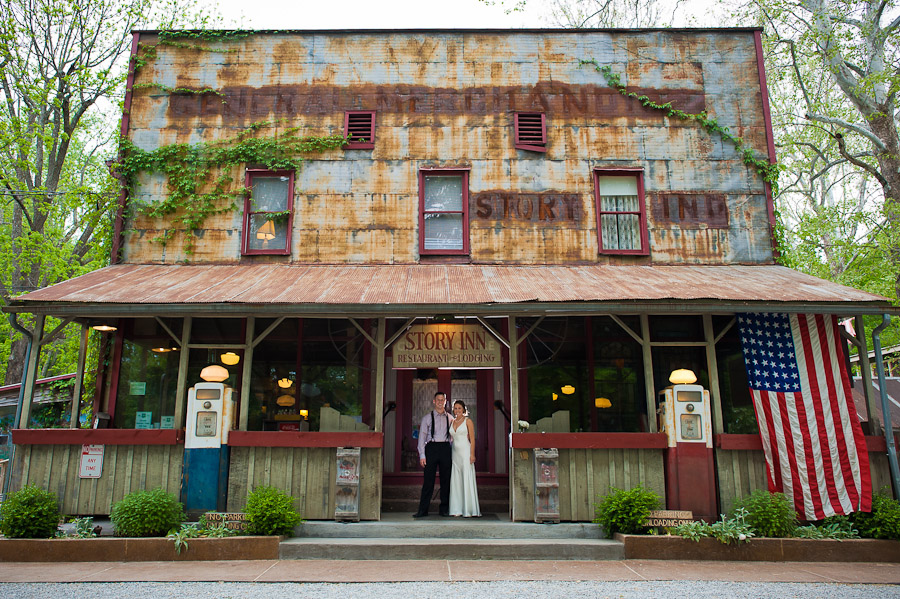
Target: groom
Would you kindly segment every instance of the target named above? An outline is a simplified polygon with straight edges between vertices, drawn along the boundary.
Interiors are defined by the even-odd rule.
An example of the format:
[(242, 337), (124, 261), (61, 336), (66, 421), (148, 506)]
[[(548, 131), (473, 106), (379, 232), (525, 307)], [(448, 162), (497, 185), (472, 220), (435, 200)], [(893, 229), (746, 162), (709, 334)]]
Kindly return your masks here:
[(451, 471), (450, 417), (446, 410), (446, 394), (438, 390), (433, 399), (434, 409), (423, 417), (419, 427), (418, 450), (421, 465), (424, 469), (424, 478), (418, 510), (412, 517), (419, 518), (427, 516), (433, 492), (436, 470), (440, 468), (440, 516), (449, 516), (450, 475)]

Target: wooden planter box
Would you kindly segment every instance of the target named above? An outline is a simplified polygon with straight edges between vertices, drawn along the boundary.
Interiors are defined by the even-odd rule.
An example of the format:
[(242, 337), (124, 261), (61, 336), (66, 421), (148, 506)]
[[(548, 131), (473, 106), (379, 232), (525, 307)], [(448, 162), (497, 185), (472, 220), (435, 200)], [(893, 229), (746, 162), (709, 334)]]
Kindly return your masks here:
[(128, 538), (102, 537), (87, 539), (0, 539), (0, 562), (81, 562), (172, 561), (239, 560), (278, 560), (280, 536), (246, 536), (222, 538), (196, 538), (187, 540), (187, 548), (183, 548), (180, 554), (176, 553), (174, 541), (166, 538)]
[(624, 559), (697, 560), (731, 561), (862, 562), (900, 562), (900, 541), (867, 539), (832, 540), (753, 538), (748, 542), (726, 545), (713, 538), (704, 538), (697, 542), (676, 536), (632, 535), (615, 534), (615, 538), (624, 542)]

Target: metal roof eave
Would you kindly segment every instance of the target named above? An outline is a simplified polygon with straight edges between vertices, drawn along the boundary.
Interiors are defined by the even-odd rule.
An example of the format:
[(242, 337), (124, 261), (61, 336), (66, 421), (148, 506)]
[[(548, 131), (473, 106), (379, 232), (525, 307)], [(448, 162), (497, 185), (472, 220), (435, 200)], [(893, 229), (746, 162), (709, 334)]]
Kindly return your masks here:
[(103, 303), (31, 302), (12, 303), (2, 307), (2, 312), (80, 318), (114, 318), (168, 316), (231, 317), (265, 316), (370, 317), (397, 317), (424, 316), (447, 313), (462, 315), (495, 316), (570, 315), (658, 313), (726, 314), (738, 312), (776, 312), (834, 314), (840, 316), (875, 315), (888, 314), (900, 315), (900, 308), (885, 302), (791, 302), (678, 299), (618, 302), (593, 301), (575, 302), (534, 302), (471, 304), (325, 304), (321, 303), (305, 304), (271, 303), (267, 304), (211, 303), (119, 304)]

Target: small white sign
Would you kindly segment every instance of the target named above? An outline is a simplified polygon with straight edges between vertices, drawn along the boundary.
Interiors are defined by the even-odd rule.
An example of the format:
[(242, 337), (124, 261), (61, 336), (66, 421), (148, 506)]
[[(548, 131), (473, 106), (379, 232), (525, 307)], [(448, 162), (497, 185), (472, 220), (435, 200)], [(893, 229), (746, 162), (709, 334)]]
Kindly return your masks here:
[(132, 381), (130, 384), (130, 395), (138, 395), (142, 396), (146, 394), (146, 382), (136, 382)]
[(135, 429), (148, 429), (152, 428), (152, 412), (148, 411), (137, 411), (135, 418)]
[(174, 416), (161, 416), (160, 421), (160, 429), (174, 429)]
[(102, 471), (104, 449), (104, 445), (83, 445), (82, 450), (80, 468), (80, 478), (100, 478)]

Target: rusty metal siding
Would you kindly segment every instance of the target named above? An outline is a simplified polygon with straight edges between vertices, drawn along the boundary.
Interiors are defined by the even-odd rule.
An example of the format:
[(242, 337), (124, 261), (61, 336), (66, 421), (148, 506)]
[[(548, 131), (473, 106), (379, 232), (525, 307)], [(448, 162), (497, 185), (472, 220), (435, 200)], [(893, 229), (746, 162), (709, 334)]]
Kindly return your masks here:
[[(584, 58), (611, 65), (630, 88), (688, 111), (705, 110), (763, 154), (765, 150), (765, 131), (752, 31), (506, 32), (265, 33), (211, 45), (222, 52), (159, 45), (156, 58), (137, 72), (128, 136), (141, 148), (152, 149), (168, 143), (209, 141), (232, 137), (254, 122), (279, 121), (261, 132), (268, 135), (290, 126), (310, 135), (342, 134), (345, 110), (376, 110), (375, 149), (335, 150), (311, 156), (296, 176), (292, 261), (306, 263), (415, 263), (418, 259), (418, 169), (425, 167), (470, 167), (470, 215), (476, 215), (478, 198), (490, 193), (577, 196), (577, 218), (539, 212), (536, 218), (521, 212), (510, 218), (472, 218), (469, 233), (472, 261), (487, 263), (557, 264), (588, 263), (752, 264), (772, 262), (764, 189), (760, 177), (742, 164), (733, 147), (691, 124), (669, 119), (610, 89), (593, 67), (578, 64)], [(640, 167), (645, 171), (651, 256), (623, 259), (598, 255), (592, 171), (596, 167)], [(128, 223), (124, 256), (130, 263), (239, 262), (242, 220), (238, 210), (209, 218), (190, 257), (183, 252), (183, 232), (177, 232), (166, 247), (148, 241), (170, 228), (168, 222), (137, 216)], [(718, 220), (713, 226), (662, 218), (656, 199), (672, 194), (711, 194), (723, 198), (728, 223)], [(513, 112), (519, 110), (545, 112), (549, 136), (546, 155), (513, 148)], [(158, 176), (145, 176), (134, 196), (145, 202), (158, 201), (166, 186)], [(216, 89), (225, 95), (170, 93), (147, 85)], [(235, 172), (235, 185), (240, 187), (243, 173)]]

